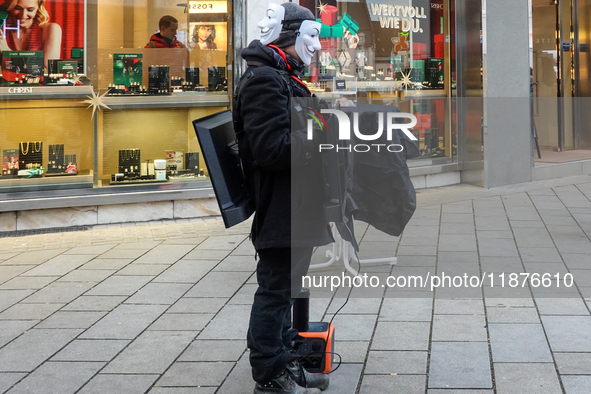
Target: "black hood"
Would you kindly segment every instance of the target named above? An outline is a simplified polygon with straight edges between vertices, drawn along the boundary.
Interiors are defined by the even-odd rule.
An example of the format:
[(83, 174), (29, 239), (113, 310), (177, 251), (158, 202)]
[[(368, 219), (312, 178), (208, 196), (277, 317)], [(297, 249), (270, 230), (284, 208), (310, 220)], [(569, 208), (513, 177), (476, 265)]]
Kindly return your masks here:
[[(271, 67), (282, 70), (287, 70), (288, 68), (284, 59), (276, 50), (271, 47), (261, 44), (259, 40), (253, 40), (249, 45), (249, 46), (241, 51), (241, 55), (247, 62), (252, 61), (259, 62)], [(303, 71), (305, 66), (301, 64), (294, 58), (287, 53), (284, 54), (291, 68), (290, 72), (301, 78), (301, 74)]]
[(271, 67), (285, 70), (287, 68), (284, 61), (278, 53), (270, 47), (261, 44), (259, 40), (253, 40), (248, 46), (241, 51), (241, 56), (247, 61), (254, 61), (262, 63)]

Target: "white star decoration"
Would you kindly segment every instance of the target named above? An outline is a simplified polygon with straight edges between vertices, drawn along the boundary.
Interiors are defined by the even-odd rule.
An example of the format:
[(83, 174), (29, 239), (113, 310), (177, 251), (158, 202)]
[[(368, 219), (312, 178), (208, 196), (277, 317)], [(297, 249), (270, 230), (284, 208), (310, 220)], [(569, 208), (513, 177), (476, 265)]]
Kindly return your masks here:
[(408, 87), (413, 85), (413, 83), (410, 78), (411, 72), (410, 70), (408, 73), (401, 72), (402, 76), (402, 78), (401, 83), (405, 90), (408, 90)]
[(92, 96), (87, 96), (89, 100), (85, 100), (78, 103), (84, 103), (89, 105), (87, 109), (91, 107), (93, 108), (91, 119), (93, 119), (94, 115), (97, 110), (102, 110), (101, 106), (102, 107), (110, 110), (110, 109), (102, 100), (108, 92), (108, 91), (99, 96), (92, 90)]
[(320, 12), (321, 15), (325, 10), (326, 4), (323, 4), (320, 0), (319, 2), (319, 6), (317, 7)]

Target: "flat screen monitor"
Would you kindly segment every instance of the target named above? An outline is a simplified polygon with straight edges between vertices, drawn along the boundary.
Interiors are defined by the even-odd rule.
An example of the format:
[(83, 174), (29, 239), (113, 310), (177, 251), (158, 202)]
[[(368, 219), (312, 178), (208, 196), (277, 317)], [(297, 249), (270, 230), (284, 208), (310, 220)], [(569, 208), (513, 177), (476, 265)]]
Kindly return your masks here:
[(201, 147), (203, 155), (226, 228), (233, 226), (248, 219), (254, 211), (254, 202), (246, 188), (246, 184), (240, 163), (236, 141), (236, 137), (233, 127), (232, 113), (230, 109), (192, 121)]

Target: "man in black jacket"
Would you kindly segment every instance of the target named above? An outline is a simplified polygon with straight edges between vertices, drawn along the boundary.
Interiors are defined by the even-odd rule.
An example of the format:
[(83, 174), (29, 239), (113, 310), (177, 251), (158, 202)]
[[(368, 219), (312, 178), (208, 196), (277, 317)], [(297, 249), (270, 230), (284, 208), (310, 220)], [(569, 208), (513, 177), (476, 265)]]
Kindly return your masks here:
[(253, 301), (247, 338), (253, 377), (256, 382), (254, 394), (273, 393), (316, 394), (328, 387), (328, 376), (324, 374), (310, 374), (301, 367), (291, 345), (298, 332), (291, 328), (292, 278), (296, 287), (308, 270), (313, 247), (330, 243), (332, 238), (323, 215), (324, 190), (320, 159), (316, 141), (307, 139), (305, 119), (296, 113), (292, 124), (290, 105), (293, 97), (311, 97), (311, 93), (300, 78), (304, 67), (309, 64), (314, 51), (321, 49), (318, 38), (320, 26), (311, 11), (293, 3), (283, 3), (284, 13), (281, 33), (271, 44), (265, 45), (255, 39), (241, 54), (249, 65), (238, 85), (234, 108), (234, 114), (241, 157), (251, 193), (255, 196), (256, 211), (252, 226), (251, 237), (259, 258), (257, 269), (258, 288)]

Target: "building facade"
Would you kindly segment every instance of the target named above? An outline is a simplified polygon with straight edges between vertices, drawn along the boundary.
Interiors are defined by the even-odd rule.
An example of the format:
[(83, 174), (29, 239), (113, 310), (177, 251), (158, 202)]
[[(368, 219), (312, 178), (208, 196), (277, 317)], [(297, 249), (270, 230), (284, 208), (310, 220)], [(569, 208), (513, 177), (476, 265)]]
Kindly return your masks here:
[[(0, 231), (206, 216), (218, 212), (212, 188), (191, 121), (231, 107), (233, 84), (245, 68), (238, 52), (258, 35), (257, 22), (264, 16), (268, 0), (210, 1), (175, 4), (152, 0), (47, 1), (31, 20), (19, 16), (18, 1), (1, 0), (0, 21), (5, 39), (0, 41), (2, 76), (0, 87), (0, 148), (4, 164), (0, 178)], [(591, 162), (584, 160), (591, 143), (591, 127), (586, 103), (591, 92), (589, 77), (590, 6), (586, 1), (512, 0), (358, 0), (338, 1), (300, 0), (300, 4), (312, 10), (322, 24), (321, 48), (306, 71), (305, 81), (312, 91), (339, 108), (371, 103), (389, 105), (414, 114), (419, 122), (413, 131), (419, 142), (421, 156), (408, 162), (417, 188), (466, 183), (491, 187), (553, 177), (591, 173)], [(147, 44), (165, 14), (177, 19), (176, 41), (168, 40), (169, 48), (154, 48)]]

